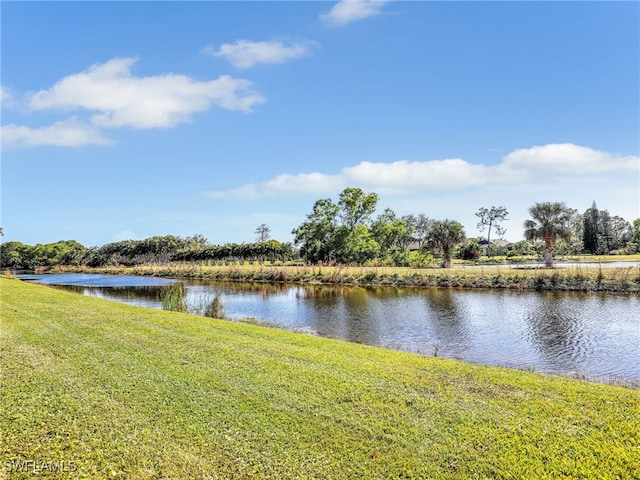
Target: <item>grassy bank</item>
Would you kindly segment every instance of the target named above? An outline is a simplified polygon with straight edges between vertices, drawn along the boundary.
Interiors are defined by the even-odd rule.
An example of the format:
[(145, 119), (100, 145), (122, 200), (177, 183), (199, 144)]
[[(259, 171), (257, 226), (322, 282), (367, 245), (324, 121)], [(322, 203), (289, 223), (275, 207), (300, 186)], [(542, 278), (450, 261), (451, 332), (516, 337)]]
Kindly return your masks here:
[[(570, 263), (595, 264), (602, 264), (624, 262), (640, 262), (640, 254), (610, 255), (600, 255), (583, 254), (579, 255), (563, 255), (555, 260), (559, 262)], [(526, 256), (511, 256), (498, 255), (489, 257), (484, 256), (479, 259), (474, 261), (462, 260), (454, 260), (454, 264), (479, 264), (485, 263), (506, 264), (541, 264), (544, 260), (537, 256), (532, 255)]]
[[(1, 307), (0, 350), (2, 357), (0, 429), (0, 477), (32, 478), (32, 465), (48, 465), (40, 474), (54, 478), (461, 478), (637, 478), (640, 461), (640, 391), (416, 355), (184, 314), (133, 307), (4, 278), (0, 280)], [(50, 469), (61, 466), (68, 471), (51, 473)], [(9, 471), (22, 466), (27, 470), (21, 474)]]
[(92, 269), (87, 267), (56, 267), (53, 272), (77, 272), (159, 276), (168, 277), (235, 281), (311, 283), (368, 286), (425, 287), (465, 288), (489, 288), (523, 290), (640, 293), (640, 267), (608, 268), (580, 267), (545, 269), (512, 268), (508, 266), (489, 266), (474, 268), (463, 267), (424, 269), (393, 267), (298, 266), (233, 265), (229, 266), (210, 266), (186, 263), (162, 265), (143, 265), (132, 267), (109, 267)]

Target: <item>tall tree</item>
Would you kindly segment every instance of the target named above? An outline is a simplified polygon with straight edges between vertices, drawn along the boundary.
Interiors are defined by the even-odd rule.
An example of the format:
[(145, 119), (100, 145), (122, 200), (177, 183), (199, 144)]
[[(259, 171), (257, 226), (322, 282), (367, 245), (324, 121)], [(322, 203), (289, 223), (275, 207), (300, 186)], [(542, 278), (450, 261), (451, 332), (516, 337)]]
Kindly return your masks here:
[(571, 230), (571, 237), (572, 239), (569, 245), (569, 248), (572, 254), (581, 254), (584, 250), (583, 238), (584, 218), (583, 214), (578, 213), (577, 209), (571, 209), (571, 218), (569, 226)]
[(331, 260), (335, 260), (336, 249), (339, 206), (334, 203), (330, 198), (317, 200), (314, 204), (311, 212), (304, 223), (292, 231), (294, 238), (294, 244), (300, 246), (300, 253), (307, 261), (314, 262)]
[(569, 241), (571, 234), (571, 230), (569, 226), (571, 219), (571, 211), (563, 202), (541, 202), (529, 208), (529, 212), (532, 219), (525, 221), (524, 226), (525, 230), (524, 235), (526, 239), (531, 241), (540, 240), (544, 241), (545, 247), (545, 253), (544, 257), (545, 265), (549, 268), (553, 266), (553, 247), (558, 239)]
[(447, 220), (441, 221), (433, 221), (429, 229), (428, 240), (429, 245), (436, 254), (440, 253), (443, 259), (441, 267), (446, 268), (450, 267), (453, 248), (457, 244), (462, 243), (465, 239), (465, 233), (462, 224), (456, 221)]
[(640, 218), (636, 218), (633, 222), (631, 230), (631, 241), (639, 244), (640, 246)]
[(411, 219), (416, 218), (412, 215), (404, 215), (400, 220), (404, 225), (404, 233), (398, 240), (397, 244), (399, 249), (403, 251), (409, 250), (410, 245), (414, 240), (416, 229), (414, 223)]
[(341, 244), (338, 258), (341, 263), (351, 263), (362, 264), (375, 258), (379, 251), (379, 246), (377, 242), (374, 238), (369, 228), (364, 223), (358, 223), (352, 231), (347, 232), (345, 227), (341, 227), (341, 231), (346, 234)]
[(632, 228), (630, 223), (618, 216), (611, 216), (607, 210), (598, 210), (595, 202), (593, 202), (592, 207), (586, 211), (583, 217), (583, 242), (585, 251), (592, 254), (607, 254), (613, 250), (617, 250), (624, 247), (630, 241)]
[(372, 234), (379, 246), (380, 252), (380, 256), (384, 258), (392, 249), (399, 248), (405, 243), (408, 236), (409, 227), (405, 220), (397, 218), (396, 214), (391, 209), (387, 208), (376, 219), (372, 224), (371, 229)]
[(487, 242), (490, 243), (490, 238), (492, 227), (498, 235), (502, 235), (507, 231), (499, 224), (503, 221), (506, 220), (509, 213), (505, 207), (501, 206), (497, 207), (493, 206), (489, 209), (481, 207), (475, 215), (479, 218), (479, 222), (477, 223), (477, 227), (480, 232), (484, 231), (484, 229), (488, 227)]
[(587, 209), (583, 215), (583, 222), (582, 237), (584, 250), (588, 253), (593, 254), (597, 253), (598, 249), (598, 235), (599, 211), (597, 208), (595, 200), (592, 204), (591, 208)]
[(353, 187), (347, 187), (340, 195), (338, 205), (340, 210), (339, 214), (342, 224), (351, 233), (359, 223), (368, 223), (370, 217), (374, 212), (376, 208), (378, 197), (376, 193), (372, 193), (366, 194), (362, 189)]
[(271, 229), (267, 225), (263, 223), (257, 227), (254, 233), (256, 234), (256, 241), (262, 243), (263, 243), (270, 239), (270, 235)]
[(616, 248), (614, 242), (612, 231), (612, 218), (607, 210), (601, 210), (598, 215), (597, 234), (597, 249), (596, 253), (602, 255), (607, 254)]
[(415, 242), (419, 250), (421, 250), (427, 245), (429, 229), (434, 220), (432, 220), (424, 214), (415, 215), (411, 214), (412, 215), (403, 216), (402, 218), (409, 226), (412, 231), (413, 231), (411, 241)]
[(376, 256), (378, 245), (370, 232), (371, 216), (376, 208), (378, 197), (375, 193), (366, 193), (358, 188), (348, 187), (340, 194), (338, 202), (334, 203), (331, 199), (318, 200), (314, 205), (312, 213), (307, 216), (307, 221), (291, 232), (295, 235), (294, 243), (300, 246), (300, 254), (307, 260), (313, 262), (321, 261), (356, 262), (360, 263)]
[(628, 253), (632, 254), (640, 252), (640, 218), (636, 218), (633, 222), (631, 228), (630, 235), (630, 239), (626, 246)]
[(632, 225), (627, 221), (623, 218), (618, 216), (612, 216), (611, 219), (610, 230), (613, 243), (612, 247), (616, 250), (623, 248), (631, 240), (632, 230)]

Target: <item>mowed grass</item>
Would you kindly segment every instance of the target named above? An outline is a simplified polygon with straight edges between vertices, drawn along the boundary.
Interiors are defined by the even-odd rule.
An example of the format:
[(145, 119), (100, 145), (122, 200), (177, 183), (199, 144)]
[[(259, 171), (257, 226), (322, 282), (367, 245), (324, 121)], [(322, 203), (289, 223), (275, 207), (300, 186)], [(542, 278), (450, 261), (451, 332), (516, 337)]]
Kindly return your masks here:
[(133, 307), (4, 278), (0, 279), (1, 325), (0, 477), (33, 478), (32, 471), (11, 472), (8, 466), (20, 461), (71, 463), (74, 471), (40, 472), (40, 476), (60, 478), (272, 478), (276, 479), (501, 478), (640, 478), (640, 391), (411, 354), (185, 314)]

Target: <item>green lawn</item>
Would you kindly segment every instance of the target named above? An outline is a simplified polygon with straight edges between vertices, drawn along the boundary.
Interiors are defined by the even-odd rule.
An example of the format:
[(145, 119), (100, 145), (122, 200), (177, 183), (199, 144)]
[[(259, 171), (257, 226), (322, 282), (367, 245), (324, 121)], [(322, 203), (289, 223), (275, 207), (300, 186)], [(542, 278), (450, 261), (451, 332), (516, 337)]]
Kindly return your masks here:
[[(33, 478), (33, 465), (46, 465), (39, 475), (54, 478), (258, 478), (290, 479), (487, 478), (640, 478), (640, 391), (416, 355), (231, 322), (134, 307), (1, 278), (0, 478)], [(62, 466), (67, 472), (48, 471)], [(28, 471), (15, 473), (21, 464)]]

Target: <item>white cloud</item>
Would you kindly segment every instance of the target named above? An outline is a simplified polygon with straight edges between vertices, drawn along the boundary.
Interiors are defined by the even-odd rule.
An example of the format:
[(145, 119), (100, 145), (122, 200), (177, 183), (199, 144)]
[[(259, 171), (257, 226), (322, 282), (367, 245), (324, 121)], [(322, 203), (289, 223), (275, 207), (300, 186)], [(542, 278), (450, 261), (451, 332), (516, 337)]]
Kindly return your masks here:
[(338, 192), (348, 186), (356, 186), (374, 190), (379, 193), (398, 194), (413, 192), (426, 188), (444, 190), (482, 185), (488, 182), (491, 175), (496, 175), (491, 168), (481, 165), (473, 165), (461, 159), (449, 159), (423, 162), (410, 162), (403, 160), (390, 163), (382, 163), (362, 162), (352, 167), (346, 167), (336, 174), (327, 174), (316, 172), (293, 175), (289, 174), (281, 174), (270, 180), (257, 184), (249, 184), (236, 188), (223, 191), (206, 192), (205, 195), (214, 198), (231, 197), (249, 199), (278, 196), (305, 195), (323, 195)]
[(329, 175), (316, 172), (311, 173), (304, 173), (296, 175), (283, 174), (276, 177), (255, 188), (257, 194), (262, 191), (271, 196), (278, 195), (317, 194), (321, 194), (327, 191), (335, 191), (337, 187), (342, 187), (344, 183), (340, 175)]
[(136, 128), (172, 127), (180, 123), (188, 122), (193, 114), (208, 110), (212, 104), (224, 109), (250, 112), (253, 107), (264, 102), (266, 98), (252, 90), (250, 81), (224, 76), (208, 81), (196, 81), (184, 75), (171, 74), (143, 77), (132, 76), (131, 68), (138, 61), (133, 58), (115, 58), (103, 64), (97, 64), (82, 72), (65, 77), (48, 90), (41, 90), (30, 97), (30, 107), (34, 110), (56, 109), (67, 110), (83, 109), (99, 112), (90, 119), (95, 126), (114, 128), (126, 126)]
[(211, 46), (205, 47), (204, 52), (217, 57), (224, 57), (234, 66), (241, 69), (245, 69), (253, 66), (257, 64), (278, 64), (304, 57), (309, 55), (313, 49), (318, 47), (318, 43), (310, 41), (286, 44), (281, 41), (276, 40), (255, 42), (248, 40), (239, 40), (232, 44), (222, 44), (218, 50)]
[(2, 146), (2, 150), (13, 148), (25, 148), (41, 146), (54, 146), (75, 147), (92, 144), (97, 145), (107, 145), (112, 143), (112, 141), (102, 136), (98, 130), (74, 118), (63, 121), (57, 122), (50, 126), (35, 128), (12, 124), (2, 126), (0, 130), (0, 137)]
[(640, 171), (640, 157), (616, 155), (572, 144), (551, 144), (516, 150), (505, 156), (502, 162), (494, 165), (473, 164), (462, 159), (452, 159), (411, 162), (404, 160), (387, 163), (362, 162), (352, 167), (346, 167), (336, 174), (319, 173), (282, 174), (264, 182), (248, 184), (228, 190), (205, 192), (209, 198), (223, 198), (228, 197), (250, 199), (269, 197), (301, 195), (329, 195), (340, 191), (348, 186), (355, 186), (387, 195), (409, 195), (431, 191), (462, 191), (470, 188), (523, 185), (527, 182), (538, 182), (538, 187), (558, 182), (562, 176), (565, 183), (573, 183), (569, 180), (603, 172)]
[(342, 26), (352, 22), (376, 15), (380, 14), (382, 7), (390, 0), (342, 0), (335, 4), (329, 12), (320, 15), (320, 20), (332, 26)]
[(580, 174), (604, 172), (618, 170), (638, 170), (639, 156), (621, 156), (569, 143), (563, 144), (552, 144), (513, 151), (505, 157), (504, 162), (506, 167), (527, 169), (532, 172), (554, 170), (558, 172)]
[(4, 86), (0, 84), (0, 105), (5, 108), (7, 108), (11, 106), (13, 102), (13, 96), (10, 90)]
[(354, 167), (348, 167), (342, 170), (342, 176), (347, 184), (357, 183), (369, 188), (377, 188), (385, 193), (400, 194), (425, 188), (431, 188), (441, 190), (482, 185), (488, 182), (492, 174), (492, 169), (483, 165), (474, 165), (462, 159), (448, 159), (420, 162), (410, 162), (405, 160), (388, 163), (380, 163), (362, 162)]

